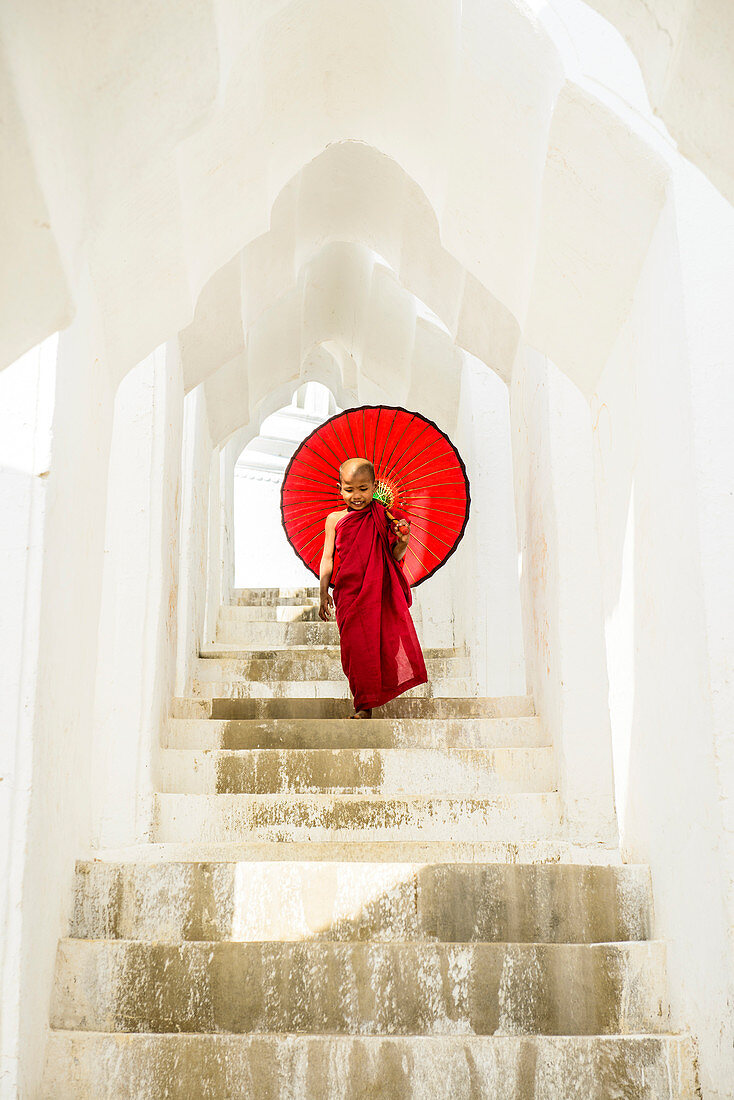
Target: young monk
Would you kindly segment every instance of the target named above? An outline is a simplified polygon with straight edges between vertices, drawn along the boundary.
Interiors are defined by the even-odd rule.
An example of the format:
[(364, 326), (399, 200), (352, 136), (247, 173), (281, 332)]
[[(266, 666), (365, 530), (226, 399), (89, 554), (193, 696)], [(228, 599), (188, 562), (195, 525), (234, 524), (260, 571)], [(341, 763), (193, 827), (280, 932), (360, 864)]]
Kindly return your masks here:
[[(412, 687), (427, 681), (426, 667), (409, 610), (412, 600), (411, 589), (399, 564), (409, 545), (410, 525), (406, 519), (396, 520), (383, 504), (373, 499), (375, 487), (375, 472), (372, 463), (363, 458), (353, 458), (343, 463), (340, 469), (340, 491), (347, 508), (328, 514), (325, 525), (325, 543), (320, 565), (320, 618), (326, 622), (334, 605), (340, 634), (342, 665), (354, 698), (354, 719), (372, 718), (372, 711)], [(335, 549), (339, 563), (332, 599), (329, 593)]]

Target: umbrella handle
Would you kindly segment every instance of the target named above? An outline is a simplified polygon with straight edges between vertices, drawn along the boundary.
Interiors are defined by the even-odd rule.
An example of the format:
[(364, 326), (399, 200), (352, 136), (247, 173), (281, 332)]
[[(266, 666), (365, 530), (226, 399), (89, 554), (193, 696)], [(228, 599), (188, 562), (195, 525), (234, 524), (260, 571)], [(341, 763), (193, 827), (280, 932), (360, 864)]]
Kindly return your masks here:
[(410, 527), (410, 521), (404, 517), (397, 519), (392, 515), (390, 511), (386, 509), (386, 515), (389, 520), (396, 524), (401, 532)]

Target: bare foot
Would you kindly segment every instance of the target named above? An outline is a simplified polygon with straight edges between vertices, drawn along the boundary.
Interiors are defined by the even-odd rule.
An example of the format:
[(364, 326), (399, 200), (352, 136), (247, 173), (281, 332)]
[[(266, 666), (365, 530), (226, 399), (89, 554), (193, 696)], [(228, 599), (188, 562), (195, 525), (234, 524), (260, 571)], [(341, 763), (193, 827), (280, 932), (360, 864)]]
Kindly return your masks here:
[(372, 719), (372, 709), (364, 709), (355, 712), (354, 714), (349, 717), (352, 719)]

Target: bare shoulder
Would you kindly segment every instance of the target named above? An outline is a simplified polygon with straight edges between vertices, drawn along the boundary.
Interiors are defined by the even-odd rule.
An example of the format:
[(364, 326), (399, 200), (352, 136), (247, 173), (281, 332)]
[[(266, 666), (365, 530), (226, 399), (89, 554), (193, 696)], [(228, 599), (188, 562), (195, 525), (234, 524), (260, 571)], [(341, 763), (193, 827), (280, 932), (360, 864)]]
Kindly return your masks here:
[(347, 508), (329, 513), (326, 518), (325, 525), (325, 530), (333, 529), (342, 517), (347, 514)]

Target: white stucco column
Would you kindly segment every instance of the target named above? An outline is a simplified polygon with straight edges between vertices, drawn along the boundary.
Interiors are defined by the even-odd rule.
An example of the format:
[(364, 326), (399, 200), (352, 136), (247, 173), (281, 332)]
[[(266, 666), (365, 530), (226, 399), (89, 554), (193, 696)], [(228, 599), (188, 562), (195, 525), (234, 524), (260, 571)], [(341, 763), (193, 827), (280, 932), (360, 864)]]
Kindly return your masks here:
[(511, 397), (516, 496), (521, 553), (523, 613), (529, 686), (554, 741), (566, 822), (571, 836), (616, 846), (617, 834), (613, 792), (613, 777), (600, 566), (597, 537), (590, 413), (588, 403), (576, 386), (545, 357), (526, 347), (518, 356), (513, 374)]
[(3, 938), (3, 1095), (38, 1096), (56, 946), (67, 927), (74, 862), (88, 841), (91, 806), (90, 773), (93, 688), (102, 567), (103, 525), (113, 390), (95, 309), (86, 303), (73, 325), (59, 336), (57, 354), (52, 343), (31, 354), (20, 374), (10, 373), (0, 395), (3, 441), (17, 453), (2, 454), (3, 492), (8, 504), (4, 543), (8, 572), (3, 571), (4, 605), (10, 616), (0, 641), (19, 678), (11, 697), (17, 710), (18, 734), (5, 748), (10, 801), (9, 832), (2, 834), (11, 854), (6, 934)]
[(450, 576), (455, 596), (455, 631), (458, 644), (466, 643), (480, 696), (525, 695), (526, 683), (518, 570), (518, 551), (513, 482), (509, 397), (507, 385), (493, 371), (471, 356), (465, 356), (462, 372), (461, 393), (455, 442), (467, 468), (472, 497), (470, 519), (463, 541), (442, 571)]
[(183, 438), (181, 452), (180, 556), (177, 615), (176, 695), (185, 693), (204, 638), (207, 591), (212, 443), (208, 425), (206, 399), (203, 387), (199, 386), (187, 394), (184, 400)]
[(691, 1030), (698, 1040), (704, 1096), (727, 1100), (734, 1075), (733, 962), (734, 796), (732, 657), (734, 650), (734, 501), (731, 365), (734, 360), (734, 211), (696, 169), (676, 160), (669, 197), (654, 235), (629, 314), (592, 401), (614, 756), (623, 857), (650, 864), (655, 894), (656, 932), (668, 942), (668, 983), (674, 1026)]
[(22, 932), (21, 903), (27, 849), (26, 838), (32, 785), (44, 536), (51, 455), (51, 430), (54, 405), (57, 338), (53, 336), (0, 373), (0, 512), (3, 518), (3, 537), (0, 549), (0, 605), (3, 609), (3, 628), (0, 640), (0, 695), (5, 702), (6, 727), (0, 745), (0, 876), (2, 903), (2, 1046), (0, 1052), (0, 1095), (15, 1096), (19, 1085)]
[(161, 347), (124, 377), (116, 395), (109, 472), (104, 571), (95, 699), (93, 785), (95, 808), (92, 840), (96, 845), (118, 846), (145, 839), (150, 823), (154, 767), (173, 684), (178, 523), (177, 507), (183, 392), (179, 364)]

